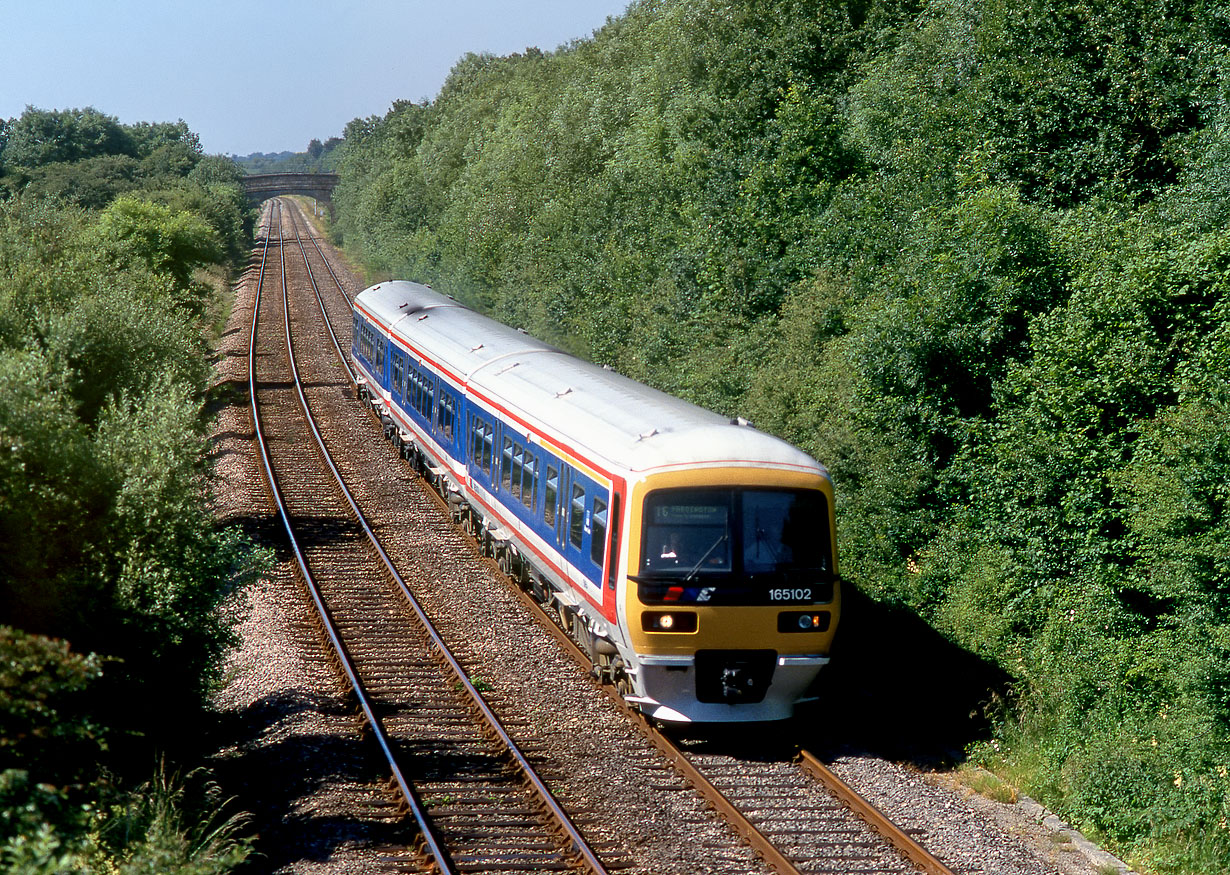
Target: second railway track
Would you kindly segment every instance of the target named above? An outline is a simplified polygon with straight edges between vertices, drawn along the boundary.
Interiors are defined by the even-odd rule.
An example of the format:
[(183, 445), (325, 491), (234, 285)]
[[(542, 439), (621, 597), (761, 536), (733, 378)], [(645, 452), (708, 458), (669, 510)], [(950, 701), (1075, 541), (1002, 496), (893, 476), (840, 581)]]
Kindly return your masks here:
[[(327, 464), (327, 451), (312, 452), (313, 436), (293, 352), (292, 313), (286, 291), (292, 284), (280, 214), (271, 226), (265, 249), (276, 248), (276, 270), (262, 270), (252, 334), (251, 383), (253, 411), (270, 479), (305, 580), (317, 603), (339, 663), (351, 677), (368, 725), (386, 753), (405, 805), (415, 816), (422, 865), (444, 872), (536, 872), (553, 869), (606, 872), (591, 848), (549, 795), (524, 755), (507, 741), (498, 723), (475, 718), (483, 706), (468, 678), (450, 668), (451, 655), (436, 646), (430, 629), (418, 624), (374, 558), (372, 546)], [(270, 279), (278, 294), (268, 294)]]
[[(755, 762), (693, 744), (688, 756), (703, 778), (731, 799), (730, 810), (746, 812), (769, 847), (752, 850), (731, 833), (691, 791), (699, 782), (682, 764), (672, 763), (545, 638), (512, 591), (412, 477), (379, 439), (380, 430), (354, 401), (347, 378), (320, 323), (322, 307), (344, 350), (350, 345), (349, 294), (330, 272), (315, 300), (304, 264), (328, 265), (314, 240), (304, 249), (277, 234), (277, 241), (300, 260), (291, 275), (290, 317), (305, 370), (304, 389), (310, 407), (319, 412), (325, 443), (335, 447), (342, 476), (352, 483), (360, 506), (371, 508), (376, 534), (388, 541), (396, 562), (433, 617), (438, 614), (466, 672), (475, 677), (494, 707), (506, 715), (510, 733), (524, 742), (560, 797), (576, 811), (610, 867), (652, 872), (753, 871), (860, 872), (910, 872), (919, 864), (883, 840), (784, 755)], [(464, 725), (457, 705), (426, 691), (441, 676), (439, 663), (403, 629), (410, 625), (406, 608), (374, 600), (342, 621), (359, 662), (367, 662), (380, 716), (405, 739), (399, 744), (426, 777), (439, 781), (419, 794), (445, 822), (461, 823), (463, 800), (478, 814), (459, 831), (473, 837), (474, 848), (456, 854), (468, 866), (505, 866), (477, 849), (506, 847), (493, 825), (516, 819), (518, 834), (525, 835), (524, 818), (537, 806), (512, 787), (504, 757)], [(394, 593), (386, 573), (364, 568), (362, 535), (307, 443), (307, 429), (301, 422), (280, 427), (270, 442), (296, 485), (293, 515), (318, 538), (312, 553), (332, 602), (364, 604), (373, 592)], [(291, 409), (291, 379), (280, 352), (259, 351), (252, 358), (260, 368), (255, 393), (272, 408)], [(577, 855), (555, 827), (546, 829), (551, 838), (527, 842), (519, 852), (528, 872), (554, 867)], [(272, 303), (262, 300), (259, 318), (270, 325), (282, 321)], [(480, 772), (494, 776), (493, 789), (478, 789)], [(495, 799), (518, 799), (503, 815), (497, 812)]]

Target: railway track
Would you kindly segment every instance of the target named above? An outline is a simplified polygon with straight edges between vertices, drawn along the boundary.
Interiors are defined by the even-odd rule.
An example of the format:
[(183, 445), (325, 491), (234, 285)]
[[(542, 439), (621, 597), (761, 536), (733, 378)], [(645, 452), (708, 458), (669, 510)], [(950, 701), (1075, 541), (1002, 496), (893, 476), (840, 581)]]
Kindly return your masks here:
[[(651, 748), (626, 741), (609, 745), (609, 755), (627, 757), (642, 774), (644, 782), (666, 794), (697, 790), (753, 850), (768, 869), (780, 872), (949, 872), (943, 864), (841, 784), (819, 761), (804, 752), (793, 758), (789, 750), (756, 760), (703, 740), (676, 742), (624, 705), (609, 687), (601, 687)], [(307, 405), (324, 411), (322, 444), (346, 442), (340, 432), (353, 426), (355, 406), (343, 371), (350, 333), (349, 293), (337, 279), (315, 239), (309, 236), (310, 249), (300, 239), (297, 245), (309, 277), (302, 286), (314, 288), (314, 315), (307, 314), (300, 299), (295, 322), (324, 319), (334, 339), (320, 330), (304, 332), (302, 343), (321, 343), (312, 357), (334, 356), (333, 377), (316, 376), (306, 387)], [(387, 663), (379, 673), (385, 700), (413, 695), (424, 666), (412, 660), (404, 664)], [(352, 631), (363, 640), (355, 647), (386, 652), (396, 618), (376, 613), (356, 622)], [(581, 651), (569, 640), (549, 611), (512, 585), (508, 589), (536, 612), (538, 626), (553, 633), (581, 667), (590, 667)], [(360, 467), (339, 475), (355, 484), (359, 505), (380, 505), (389, 487), (365, 488), (373, 473)], [(447, 562), (476, 563), (476, 543), (468, 549), (440, 551)], [(461, 654), (460, 675), (489, 672), (482, 660)], [(353, 524), (333, 523), (337, 540), (354, 540)], [(383, 525), (393, 536), (398, 523), (376, 509), (377, 531)], [(487, 690), (487, 697), (515, 710), (517, 706), (498, 690)], [(532, 732), (531, 720), (517, 720), (510, 726), (514, 734)], [(416, 755), (433, 756), (431, 739), (416, 747)], [(460, 789), (437, 786), (430, 792), (450, 797)], [(566, 784), (568, 767), (547, 768)], [(346, 600), (358, 598), (358, 593), (339, 584)], [(686, 830), (701, 834), (694, 820), (681, 824)], [(540, 756), (546, 762), (554, 757), (545, 745)], [(608, 850), (615, 845), (608, 833)]]
[[(338, 666), (347, 677), (355, 702), (386, 761), (402, 805), (416, 825), (415, 853), (406, 858), (436, 872), (535, 872), (557, 870), (604, 873), (608, 870), (485, 702), (457, 660), (436, 633), (380, 547), (378, 536), (362, 517), (329, 458), (324, 438), (310, 418), (307, 390), (298, 372), (292, 328), (303, 315), (292, 313), (288, 288), (302, 282), (288, 265), (288, 241), (282, 233), (281, 206), (275, 204), (266, 240), (251, 331), (249, 390), (265, 472), (299, 568)], [(314, 384), (313, 392), (335, 395), (344, 378)], [(309, 272), (306, 252), (299, 250), (305, 274)]]

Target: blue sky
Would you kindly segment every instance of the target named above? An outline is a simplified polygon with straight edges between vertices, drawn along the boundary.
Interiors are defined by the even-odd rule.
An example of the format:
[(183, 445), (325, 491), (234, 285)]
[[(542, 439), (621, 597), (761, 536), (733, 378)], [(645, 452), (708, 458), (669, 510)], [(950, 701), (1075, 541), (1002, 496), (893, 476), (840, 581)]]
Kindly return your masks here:
[(95, 108), (126, 123), (184, 120), (200, 136), (206, 153), (239, 154), (304, 150), (311, 139), (339, 136), (350, 119), (384, 114), (395, 99), (434, 99), (454, 62), (467, 52), (512, 53), (533, 45), (548, 51), (575, 38), (588, 36), (627, 8), (628, 0), (375, 0), (349, 3), (318, 0), (162, 0), (0, 0), (3, 42), (0, 52), (0, 119), (19, 116), (28, 104), (43, 109)]

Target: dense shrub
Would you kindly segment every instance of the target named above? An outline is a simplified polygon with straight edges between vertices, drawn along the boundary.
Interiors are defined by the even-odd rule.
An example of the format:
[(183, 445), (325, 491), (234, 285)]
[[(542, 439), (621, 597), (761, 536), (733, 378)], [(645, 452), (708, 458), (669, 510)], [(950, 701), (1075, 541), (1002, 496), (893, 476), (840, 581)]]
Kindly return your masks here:
[(165, 779), (140, 787), (159, 754), (191, 758), (200, 739), (182, 728), (197, 724), (232, 634), (232, 593), (260, 567), (261, 557), (237, 532), (218, 530), (208, 510), (205, 489), (207, 343), (200, 316), (215, 293), (198, 272), (240, 255), (248, 213), (234, 169), (204, 159), (184, 124), (121, 126), (99, 113), (30, 111), (6, 125), (0, 148), (0, 192), (21, 192), (0, 201), (0, 543), (0, 808), (0, 869), (15, 873), (179, 871), (208, 873), (228, 871), (248, 854), (235, 820), (217, 816), (217, 798), (187, 800), (188, 790), (202, 782)]

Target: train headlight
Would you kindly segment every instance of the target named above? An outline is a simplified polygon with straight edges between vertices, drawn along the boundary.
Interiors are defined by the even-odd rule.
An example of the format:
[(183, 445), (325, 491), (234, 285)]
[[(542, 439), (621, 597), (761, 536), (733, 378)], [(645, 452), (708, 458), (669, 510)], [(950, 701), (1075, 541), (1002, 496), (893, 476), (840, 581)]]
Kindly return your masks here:
[(665, 612), (657, 611), (647, 611), (641, 614), (643, 631), (652, 632), (692, 633), (697, 630), (698, 622), (696, 613), (692, 612), (678, 611)]

